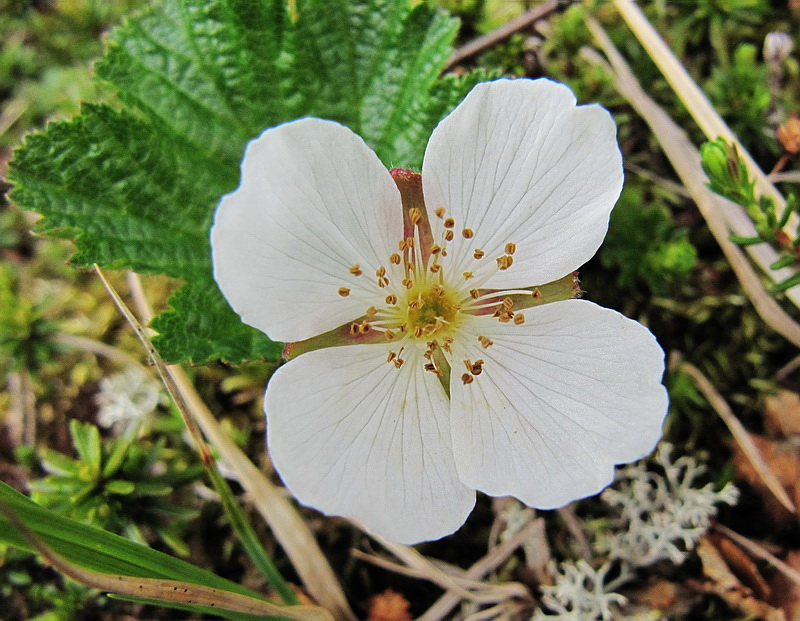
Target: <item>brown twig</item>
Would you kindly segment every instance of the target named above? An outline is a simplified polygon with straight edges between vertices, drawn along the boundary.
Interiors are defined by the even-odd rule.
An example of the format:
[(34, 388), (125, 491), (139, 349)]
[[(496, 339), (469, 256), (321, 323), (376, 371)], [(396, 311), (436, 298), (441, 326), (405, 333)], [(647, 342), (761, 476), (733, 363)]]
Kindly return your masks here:
[(456, 49), (443, 70), (443, 73), (451, 70), (457, 65), (469, 58), (483, 52), (516, 33), (528, 28), (538, 21), (557, 11), (562, 10), (574, 2), (572, 0), (551, 0), (542, 5), (526, 12), (515, 19), (508, 22), (493, 31), (470, 42)]

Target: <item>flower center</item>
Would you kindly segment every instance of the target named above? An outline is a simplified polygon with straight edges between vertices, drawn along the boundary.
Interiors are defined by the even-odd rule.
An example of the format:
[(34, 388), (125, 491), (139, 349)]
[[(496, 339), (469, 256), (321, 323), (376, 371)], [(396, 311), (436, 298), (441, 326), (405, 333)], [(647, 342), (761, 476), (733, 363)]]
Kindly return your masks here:
[(433, 337), (441, 338), (454, 329), (461, 306), (457, 298), (443, 286), (439, 284), (411, 288), (406, 299), (406, 315), (405, 322), (408, 333), (416, 339), (425, 339), (429, 340)]

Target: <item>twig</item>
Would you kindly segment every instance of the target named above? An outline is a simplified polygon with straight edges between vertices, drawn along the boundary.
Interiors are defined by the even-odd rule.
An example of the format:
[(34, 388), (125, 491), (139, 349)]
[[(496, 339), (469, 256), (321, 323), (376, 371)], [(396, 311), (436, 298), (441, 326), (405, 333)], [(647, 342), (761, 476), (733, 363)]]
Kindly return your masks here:
[(590, 563), (593, 557), (590, 545), (582, 528), (580, 522), (570, 504), (557, 510), (558, 513), (563, 520), (568, 530), (575, 540), (580, 555), (586, 561)]
[[(785, 312), (764, 287), (758, 275), (741, 249), (729, 239), (731, 230), (724, 214), (741, 208), (713, 193), (706, 187), (699, 154), (682, 129), (643, 90), (623, 58), (600, 25), (592, 19), (587, 19), (587, 25), (610, 62), (606, 63), (594, 50), (588, 49), (584, 52), (591, 62), (604, 66), (614, 77), (616, 88), (631, 104), (652, 129), (668, 159), (694, 199), (707, 224), (759, 316), (775, 330), (800, 348), (800, 326)], [(765, 243), (748, 248), (760, 249), (777, 257), (775, 251)], [(800, 286), (791, 290), (800, 294)]]
[(84, 351), (107, 358), (121, 366), (137, 368), (149, 373), (150, 369), (136, 358), (116, 347), (88, 338), (76, 335), (64, 333), (59, 333), (51, 336), (50, 340), (56, 343)]
[(510, 21), (493, 31), (470, 42), (456, 49), (443, 70), (445, 72), (452, 70), (456, 65), (473, 56), (483, 52), (516, 33), (528, 28), (538, 21), (557, 11), (561, 10), (572, 4), (574, 0), (550, 0), (544, 4), (528, 11), (515, 19)]
[[(478, 580), (497, 568), (528, 538), (534, 535), (535, 531), (541, 528), (542, 519), (538, 518), (531, 522), (517, 533), (492, 550), (486, 555), (474, 564), (463, 575), (469, 579)], [(417, 621), (438, 621), (444, 618), (461, 599), (457, 594), (448, 591), (439, 598)]]
[(762, 456), (750, 435), (736, 417), (730, 407), (721, 395), (699, 369), (687, 362), (683, 362), (679, 368), (693, 379), (698, 389), (727, 426), (746, 457), (763, 481), (766, 486), (783, 506), (792, 513), (796, 512), (795, 506), (782, 485)]

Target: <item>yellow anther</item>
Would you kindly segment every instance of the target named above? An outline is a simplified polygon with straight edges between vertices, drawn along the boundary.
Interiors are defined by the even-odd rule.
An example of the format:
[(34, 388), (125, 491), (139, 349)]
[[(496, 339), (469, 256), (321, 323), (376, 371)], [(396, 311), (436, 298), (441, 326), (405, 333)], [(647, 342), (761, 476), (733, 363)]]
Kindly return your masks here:
[(445, 240), (449, 242), (453, 240), (454, 236), (454, 234), (452, 230), (446, 230), (444, 236)]
[(402, 364), (406, 361), (398, 356), (393, 360), (394, 364), (397, 369), (401, 368)]
[(411, 249), (414, 247), (414, 238), (410, 236), (406, 238), (405, 242), (406, 248)]
[(461, 377), (462, 383), (465, 385), (471, 384), (474, 380), (473, 376), (468, 373), (464, 373)]
[(380, 266), (378, 270), (376, 270), (376, 276), (381, 277), (385, 276), (386, 272), (386, 270), (384, 266)]
[(407, 246), (406, 244), (406, 240), (404, 239), (402, 240), (400, 240), (398, 244), (398, 248), (401, 252), (405, 250)]
[(414, 299), (408, 302), (408, 308), (411, 310), (417, 310), (421, 308), (422, 308), (423, 304), (424, 304), (422, 300), (418, 298), (419, 299)]
[(349, 271), (352, 275), (359, 276), (363, 273), (361, 269), (359, 264), (357, 264), (349, 268)]
[(515, 325), (520, 325), (524, 323), (525, 319), (524, 315), (521, 313), (517, 313), (514, 317), (513, 321)]
[(394, 331), (387, 329), (384, 333), (387, 340), (390, 341), (394, 339), (396, 335)]
[(367, 309), (365, 314), (368, 316), (372, 316), (376, 314), (377, 312), (377, 310), (375, 306), (372, 306)]
[(481, 259), (485, 256), (485, 252), (483, 250), (479, 249), (475, 249), (473, 256), (476, 259)]
[(468, 271), (469, 272), (464, 272), (463, 275), (464, 279), (467, 280), (471, 279), (473, 277), (473, 273)]
[(400, 254), (394, 253), (389, 257), (390, 263), (397, 265), (400, 264), (401, 260)]
[(478, 299), (480, 296), (479, 290), (477, 289), (471, 289), (469, 292), (471, 297), (474, 299)]
[(503, 299), (502, 303), (503, 307), (507, 310), (509, 310), (513, 307), (514, 303), (512, 299), (509, 297), (507, 297)]
[(514, 243), (510, 242), (505, 245), (505, 253), (509, 255), (513, 255), (514, 254), (516, 249), (516, 245)]
[(350, 289), (345, 287), (340, 287), (338, 290), (338, 294), (342, 297), (348, 297), (350, 293)]
[(419, 208), (414, 207), (409, 210), (409, 216), (412, 224), (416, 225), (420, 222), (422, 218), (422, 214)]
[(427, 363), (423, 366), (426, 371), (435, 372), (436, 369), (434, 364), (432, 363)]
[(513, 263), (513, 257), (509, 255), (504, 255), (496, 259), (498, 265), (500, 270), (507, 270)]
[(514, 315), (515, 314), (509, 311), (504, 311), (498, 314), (498, 318), (499, 322), (504, 323), (508, 323), (513, 317)]
[(472, 364), (470, 371), (472, 374), (476, 376), (482, 373), (483, 368), (484, 360), (480, 359), (476, 360), (474, 364)]
[(445, 288), (440, 285), (433, 285), (431, 288), (434, 293), (439, 297), (444, 296), (445, 292)]
[(443, 207), (439, 207), (434, 210), (435, 215), (440, 219), (444, 217), (445, 212), (445, 208)]
[(351, 323), (349, 331), (351, 336), (356, 336), (359, 332), (359, 328), (357, 324), (355, 323)]
[(407, 289), (411, 289), (413, 286), (413, 282), (411, 279), (407, 278), (403, 280), (402, 283)]
[(472, 362), (469, 360), (467, 359), (463, 361), (466, 368), (470, 373), (472, 369)]
[(360, 334), (364, 334), (368, 333), (371, 329), (371, 325), (367, 322), (362, 322), (358, 327), (358, 331)]
[(532, 297), (535, 301), (539, 299), (543, 296), (538, 288), (539, 287), (535, 287), (532, 292)]
[(466, 239), (470, 239), (474, 237), (474, 233), (471, 229), (467, 228), (466, 228), (462, 230), (462, 236)]
[(421, 327), (417, 326), (414, 330), (414, 337), (417, 338), (421, 337), (423, 333), (423, 329)]
[(392, 351), (390, 351), (387, 358), (387, 362), (392, 362), (397, 355), (396, 352)]
[(450, 229), (451, 229), (455, 226), (455, 222), (453, 218), (447, 218), (444, 222), (444, 227)]
[(387, 296), (386, 295), (385, 302), (387, 305), (395, 305), (397, 302), (397, 296), (393, 294), (391, 294)]
[(440, 254), (438, 253), (442, 252), (442, 248), (436, 244), (432, 244), (430, 248), (430, 253), (433, 255)]
[(432, 264), (430, 267), (431, 274), (432, 273), (438, 273), (441, 269), (441, 265), (439, 264)]
[(487, 348), (493, 344), (493, 341), (487, 337), (483, 336), (478, 336), (477, 338), (478, 340), (481, 344), (483, 348)]

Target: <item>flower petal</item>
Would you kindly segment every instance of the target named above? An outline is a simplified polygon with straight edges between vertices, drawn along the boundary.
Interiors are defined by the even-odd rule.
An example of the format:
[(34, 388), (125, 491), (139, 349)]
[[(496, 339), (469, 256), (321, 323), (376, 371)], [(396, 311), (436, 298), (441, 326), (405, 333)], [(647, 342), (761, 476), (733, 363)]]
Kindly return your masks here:
[(613, 480), (615, 465), (640, 458), (649, 453), (660, 438), (669, 398), (661, 383), (665, 355), (650, 332), (640, 324), (613, 311), (582, 300), (567, 300), (525, 310), (526, 321), (523, 325), (503, 324), (484, 316), (474, 326), (494, 342), (487, 349), (480, 346), (477, 339), (456, 339), (453, 359), (485, 360), (482, 373), (466, 386), (456, 378), (451, 384), (454, 449), (459, 476), (468, 485), (494, 496), (512, 495), (531, 506), (550, 509), (598, 492)]
[[(389, 254), (403, 234), (402, 212), (399, 193), (387, 170), (362, 139), (345, 127), (330, 121), (306, 118), (269, 129), (248, 145), (242, 164), (241, 187), (221, 200), (211, 233), (214, 276), (228, 301), (247, 323), (267, 333), (275, 341), (297, 341), (314, 336), (361, 316), (368, 307), (383, 299), (374, 274), (379, 265), (388, 263)], [(358, 264), (364, 274), (355, 276), (349, 269)], [(338, 293), (342, 286), (350, 291), (346, 298)]]
[(489, 262), (504, 254), (505, 243), (514, 242), (517, 248), (512, 268), (495, 274), (485, 286), (495, 288), (535, 285), (553, 281), (578, 268), (595, 254), (606, 233), (610, 213), (621, 191), (623, 178), (621, 157), (616, 140), (616, 127), (609, 113), (599, 105), (575, 106), (575, 97), (567, 86), (547, 80), (504, 79), (478, 84), (458, 107), (435, 128), (425, 153), (422, 175), (426, 204), (430, 212), (443, 205), (455, 220), (457, 232), (469, 227), (475, 236), (467, 240), (457, 234), (448, 252), (453, 272), (476, 271), (471, 258), (475, 248), (483, 249)]
[(353, 517), (369, 530), (390, 539), (407, 544), (443, 537), (461, 526), (475, 503), (475, 492), (461, 484), (455, 469), (450, 432), (449, 405), (445, 392), (433, 374), (424, 371), (422, 355), (415, 346), (401, 355), (407, 360), (399, 370), (386, 361), (390, 346), (364, 345), (318, 350), (307, 353), (281, 367), (270, 380), (265, 399), (270, 455), (285, 484), (300, 501), (327, 514)]

